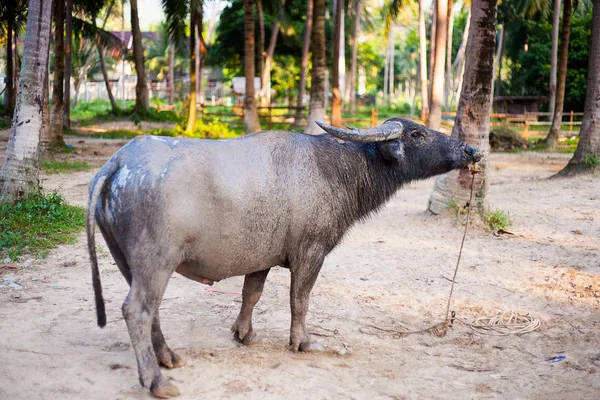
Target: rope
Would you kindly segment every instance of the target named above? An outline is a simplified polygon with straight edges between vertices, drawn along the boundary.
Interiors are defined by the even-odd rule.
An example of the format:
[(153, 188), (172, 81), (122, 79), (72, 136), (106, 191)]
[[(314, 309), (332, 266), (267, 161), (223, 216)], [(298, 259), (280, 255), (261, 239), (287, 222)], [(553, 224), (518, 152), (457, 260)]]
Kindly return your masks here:
[[(522, 334), (532, 332), (540, 328), (542, 322), (526, 313), (507, 311), (509, 312), (500, 313), (494, 316), (488, 317), (481, 317), (476, 319), (471, 323), (465, 323), (473, 329), (481, 333), (485, 333), (498, 336), (504, 336), (514, 334)], [(459, 321), (464, 323), (464, 321)]]
[(477, 169), (477, 165), (475, 163), (471, 172), (472, 177), (469, 200), (467, 207), (466, 221), (454, 273), (452, 278), (450, 291), (447, 302), (445, 317), (443, 321), (425, 329), (408, 331), (402, 331), (391, 328), (385, 328), (368, 324), (358, 328), (361, 333), (372, 335), (378, 335), (377, 332), (389, 333), (396, 337), (404, 337), (410, 334), (424, 333), (429, 332), (438, 337), (444, 337), (447, 333), (448, 329), (453, 323), (455, 319), (469, 326), (473, 329), (481, 333), (486, 333), (494, 335), (504, 335), (528, 333), (536, 330), (541, 326), (540, 321), (528, 315), (528, 313), (510, 312), (502, 313), (492, 317), (481, 317), (470, 323), (460, 319), (456, 318), (454, 311), (450, 312), (450, 307), (454, 289), (455, 282), (459, 267), (469, 223), (473, 196), (475, 175), (483, 171)]

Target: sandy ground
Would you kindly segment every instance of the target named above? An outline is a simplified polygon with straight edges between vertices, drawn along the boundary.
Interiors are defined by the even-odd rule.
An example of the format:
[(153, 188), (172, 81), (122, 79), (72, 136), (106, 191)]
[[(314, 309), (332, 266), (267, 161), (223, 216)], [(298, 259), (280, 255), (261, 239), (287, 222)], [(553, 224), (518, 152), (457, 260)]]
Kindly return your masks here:
[[(182, 390), (182, 399), (260, 399), (269, 398), (314, 399), (438, 399), (457, 398), (600, 399), (600, 178), (546, 179), (567, 163), (569, 155), (525, 154), (492, 155), (490, 202), (512, 215), (514, 236), (498, 237), (475, 228), (468, 233), (452, 307), (459, 318), (469, 321), (476, 317), (512, 310), (525, 311), (542, 320), (542, 330), (520, 336), (501, 337), (479, 334), (458, 321), (443, 339), (425, 333), (402, 337), (362, 334), (361, 327), (370, 324), (402, 330), (424, 328), (442, 319), (462, 232), (455, 219), (430, 216), (423, 212), (434, 181), (421, 182), (401, 190), (384, 209), (367, 222), (355, 226), (341, 245), (327, 258), (312, 295), (308, 322), (315, 339), (327, 347), (325, 354), (296, 354), (287, 349), (289, 321), (289, 271), (277, 268), (269, 276), (263, 296), (255, 311), (254, 326), (264, 344), (247, 349), (233, 341), (229, 330), (241, 305), (242, 277), (222, 281), (209, 288), (174, 274), (161, 307), (162, 327), (169, 345), (188, 360), (188, 366), (163, 373)], [(145, 399), (151, 396), (138, 383), (135, 359), (120, 309), (128, 287), (105, 248), (99, 255), (109, 323), (102, 331), (95, 324), (95, 312), (85, 240), (82, 233), (77, 244), (57, 248), (45, 259), (22, 263), (20, 271), (4, 270), (1, 278), (12, 277), (22, 287), (21, 291), (0, 285), (0, 399)], [(44, 176), (45, 189), (57, 189), (72, 203), (86, 205), (88, 183), (94, 172)], [(78, 156), (98, 165), (117, 149), (119, 142), (69, 140), (82, 148)], [(561, 355), (565, 361), (552, 363), (545, 360)]]

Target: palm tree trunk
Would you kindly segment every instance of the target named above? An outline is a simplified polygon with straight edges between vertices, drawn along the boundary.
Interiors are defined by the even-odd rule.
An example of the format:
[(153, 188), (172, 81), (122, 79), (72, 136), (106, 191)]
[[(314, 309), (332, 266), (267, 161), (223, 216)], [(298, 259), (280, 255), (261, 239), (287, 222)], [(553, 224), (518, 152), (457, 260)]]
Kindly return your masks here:
[(133, 43), (133, 48), (136, 72), (137, 76), (135, 109), (139, 112), (147, 112), (149, 105), (149, 95), (146, 78), (141, 33), (139, 24), (138, 9), (138, 0), (131, 0), (131, 23)]
[(281, 23), (278, 18), (275, 22), (273, 26), (269, 44), (266, 54), (264, 66), (262, 71), (261, 82), (261, 102), (263, 106), (267, 106), (271, 104), (270, 85), (270, 80), (272, 65), (272, 61), (274, 56), (274, 52), (278, 35), (280, 28)]
[(429, 105), (431, 109), (432, 90), (433, 78), (435, 60), (436, 48), (436, 42), (437, 20), (437, 0), (432, 0), (432, 22), (430, 30), (430, 43), (429, 66), (429, 74), (428, 93)]
[(504, 24), (503, 22), (499, 35), (499, 39), (497, 49), (494, 74), (496, 79), (496, 84), (492, 83), (492, 91), (495, 96), (500, 96), (501, 88), (501, 78), (502, 60), (504, 47), (504, 43), (505, 33), (506, 33)]
[(168, 98), (168, 105), (174, 105), (174, 96), (175, 92), (174, 77), (175, 59), (174, 61), (175, 55), (175, 47), (172, 35), (170, 36), (169, 43), (169, 70), (167, 76)]
[(418, 24), (419, 34), (419, 72), (421, 95), (421, 120), (426, 124), (428, 119), (429, 113), (428, 91), (427, 78), (427, 55), (426, 32), (424, 12), (424, 0), (419, 0), (419, 20)]
[(332, 106), (331, 125), (340, 127), (342, 126), (341, 103), (340, 76), (340, 53), (344, 50), (340, 48), (340, 44), (342, 16), (344, 9), (344, 0), (336, 0), (336, 5), (334, 26), (333, 51), (332, 92)]
[(583, 121), (580, 132), (578, 145), (574, 155), (561, 174), (590, 170), (591, 164), (585, 162), (595, 157), (600, 157), (600, 0), (594, 0), (592, 16), (592, 30), (590, 42), (589, 56), (588, 79)]
[(313, 0), (314, 8), (312, 33), (311, 37), (312, 47), (312, 54), (311, 87), (308, 118), (306, 132), (310, 134), (318, 134), (323, 132), (321, 128), (316, 125), (315, 121), (324, 121), (325, 115), (325, 83), (327, 70), (326, 63), (325, 34), (325, 0)]
[(453, 8), (454, 0), (448, 0), (448, 19), (446, 49), (446, 70), (445, 77), (444, 100), (444, 107), (446, 111), (448, 111), (450, 94), (452, 89), (451, 87), (452, 77), (452, 53), (453, 31), (454, 17)]
[(102, 73), (105, 85), (110, 102), (112, 111), (116, 116), (119, 111), (117, 104), (112, 92), (109, 80), (107, 71), (104, 57), (103, 50), (100, 45), (100, 40), (98, 36), (96, 36), (95, 41)]
[(13, 202), (21, 199), (33, 192), (39, 190), (39, 153), (38, 149), (42, 119), (43, 102), (39, 101), (44, 97), (44, 86), (39, 83), (44, 82), (48, 67), (52, 1), (29, 0), (28, 16), (21, 72), (15, 110), (8, 143), (0, 173), (0, 199)]
[(197, 15), (195, 11), (197, 0), (191, 0), (190, 13), (190, 80), (189, 109), (188, 120), (186, 130), (186, 134), (191, 134), (196, 130), (197, 115), (197, 105), (196, 96), (197, 92), (196, 87), (196, 27), (197, 22), (196, 17)]
[[(472, 0), (471, 26), (466, 51), (466, 63), (462, 94), (460, 99), (454, 127), (452, 131), (452, 137), (462, 140), (478, 148), (484, 156), (478, 166), (483, 173), (476, 175), (474, 193), (474, 204), (480, 214), (488, 209), (487, 196), (489, 185), (487, 171), (488, 170), (490, 109), (491, 87), (493, 76), (493, 65), (495, 48), (497, 0)], [(451, 200), (455, 201), (461, 207), (468, 202), (471, 177), (469, 169), (461, 169), (438, 177), (429, 201), (428, 210), (435, 214), (439, 214), (446, 210)]]
[[(265, 34), (264, 15), (262, 3), (262, 0), (256, 0), (257, 12), (258, 19), (259, 25), (259, 36), (258, 51), (259, 55), (258, 60), (258, 72), (261, 78), (264, 72), (264, 68), (265, 60), (264, 61), (265, 53)], [(262, 104), (262, 97), (261, 102)]]
[(260, 131), (261, 129), (255, 97), (254, 76), (255, 78), (255, 31), (254, 4), (254, 0), (244, 0), (244, 69), (245, 73), (244, 120), (245, 130), (246, 134)]
[(74, 83), (74, 92), (73, 107), (76, 107), (78, 102), (78, 98), (80, 87), (83, 79), (75, 78)]
[(203, 83), (203, 67), (207, 52), (206, 44), (204, 40), (203, 33), (203, 4), (200, 0), (196, 9), (196, 20), (197, 42), (198, 40), (197, 47), (198, 51), (197, 58), (197, 74), (198, 90), (197, 99), (201, 105), (204, 103)]
[(350, 112), (353, 113), (355, 112), (356, 104), (356, 95), (357, 73), (358, 40), (360, 29), (360, 24), (361, 4), (360, 0), (354, 0), (355, 13), (354, 27), (352, 39), (352, 55), (349, 78), (349, 84), (350, 88), (349, 92), (350, 100)]
[(545, 145), (550, 149), (554, 149), (557, 145), (561, 127), (564, 102), (568, 54), (572, 8), (571, 0), (564, 0), (563, 13), (563, 19), (561, 33), (561, 38), (557, 82), (557, 88), (555, 106), (551, 128), (545, 140)]
[(313, 0), (307, 0), (307, 6), (306, 19), (305, 23), (303, 48), (301, 62), (300, 77), (298, 87), (298, 96), (296, 113), (295, 118), (295, 124), (299, 124), (302, 119), (302, 116), (304, 104), (304, 100), (306, 85), (306, 78), (308, 67), (308, 55), (310, 47), (310, 42), (312, 30), (313, 16)]
[(433, 78), (431, 95), (430, 114), (427, 126), (432, 129), (439, 129), (441, 124), (443, 95), (444, 87), (444, 68), (446, 48), (447, 33), (448, 0), (436, 0), (436, 20), (437, 24), (436, 28), (435, 47), (435, 54), (433, 72)]
[(64, 88), (63, 126), (65, 128), (70, 129), (71, 125), (70, 117), (71, 99), (71, 86), (72, 54), (72, 24), (73, 0), (66, 0), (66, 10), (65, 19), (66, 23), (65, 25), (66, 29), (65, 34), (65, 65)]
[(12, 117), (14, 111), (15, 101), (14, 70), (15, 72), (15, 62), (13, 58), (13, 22), (10, 18), (6, 20), (7, 37), (6, 48), (7, 59), (6, 62), (6, 114)]
[(64, 22), (65, 4), (64, 0), (55, 0), (54, 21), (55, 25), (54, 50), (54, 76), (52, 98), (52, 103), (50, 115), (50, 124), (49, 135), (40, 138), (40, 149), (42, 153), (47, 153), (51, 147), (64, 146), (63, 131), (64, 83)]
[(466, 25), (464, 30), (462, 39), (455, 59), (453, 63), (452, 67), (454, 71), (454, 77), (455, 82), (453, 94), (454, 97), (452, 103), (455, 103), (460, 97), (462, 86), (465, 62), (464, 55), (467, 44), (470, 28), (471, 12), (471, 8), (470, 4), (465, 6), (468, 6), (468, 11)]
[(551, 54), (551, 62), (548, 104), (550, 118), (554, 115), (556, 96), (557, 74), (558, 47), (559, 41), (560, 12), (561, 6), (561, 0), (554, 0), (552, 31)]
[(389, 49), (390, 54), (389, 65), (389, 100), (391, 104), (395, 98), (395, 86), (394, 79), (395, 75), (394, 71), (395, 63), (395, 41), (394, 28), (393, 23), (390, 28), (389, 43), (390, 48)]

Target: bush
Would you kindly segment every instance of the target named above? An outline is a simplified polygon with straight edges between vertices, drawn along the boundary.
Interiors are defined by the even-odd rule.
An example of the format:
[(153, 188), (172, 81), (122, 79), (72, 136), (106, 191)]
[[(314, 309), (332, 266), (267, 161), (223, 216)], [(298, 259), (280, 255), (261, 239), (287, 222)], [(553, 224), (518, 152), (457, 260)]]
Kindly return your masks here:
[(584, 161), (586, 165), (589, 169), (595, 169), (600, 163), (600, 159), (598, 155), (594, 154), (589, 154), (585, 157)]
[(486, 224), (490, 230), (496, 232), (501, 229), (503, 230), (507, 228), (512, 224), (509, 213), (507, 213), (501, 210), (496, 210), (492, 211), (490, 210), (483, 215), (483, 219)]
[(85, 208), (69, 205), (57, 192), (47, 194), (41, 193), (33, 193), (29, 197), (14, 204), (8, 202), (0, 204), (0, 259), (8, 257), (13, 261), (18, 260), (23, 253), (29, 253), (33, 255), (43, 255), (43, 251), (54, 248), (59, 244), (72, 243), (76, 241), (76, 235), (85, 225)]
[(241, 136), (233, 130), (226, 124), (221, 122), (216, 119), (212, 119), (209, 123), (201, 120), (197, 120), (196, 130), (190, 134), (186, 133), (185, 127), (180, 124), (174, 128), (173, 133), (176, 135), (180, 135), (192, 138), (224, 139)]

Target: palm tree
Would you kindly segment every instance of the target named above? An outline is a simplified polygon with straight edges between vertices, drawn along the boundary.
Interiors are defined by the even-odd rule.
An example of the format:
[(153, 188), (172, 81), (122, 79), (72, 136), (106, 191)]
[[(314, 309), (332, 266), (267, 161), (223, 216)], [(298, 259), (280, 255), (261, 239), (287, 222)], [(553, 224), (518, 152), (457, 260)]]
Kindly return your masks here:
[(340, 127), (342, 126), (341, 103), (340, 78), (340, 58), (342, 55), (343, 49), (340, 48), (340, 43), (342, 28), (342, 16), (344, 12), (344, 0), (336, 0), (334, 29), (333, 48), (333, 60), (332, 83), (332, 106), (331, 125)]
[(73, 8), (73, 0), (66, 0), (65, 21), (65, 61), (64, 84), (64, 95), (63, 118), (63, 127), (69, 129), (71, 126), (70, 116), (71, 100), (71, 88), (70, 81), (71, 83), (72, 60), (72, 30)]
[(312, 48), (311, 90), (310, 95), (309, 110), (306, 133), (314, 134), (323, 133), (322, 129), (316, 125), (315, 121), (323, 121), (325, 116), (325, 86), (326, 64), (325, 33), (325, 0), (313, 0), (314, 9), (313, 12), (313, 24), (311, 38)]
[(433, 76), (431, 84), (431, 97), (429, 118), (427, 122), (427, 127), (438, 130), (441, 124), (443, 95), (444, 91), (444, 70), (446, 47), (446, 43), (448, 30), (447, 26), (448, 8), (448, 0), (436, 0), (436, 24), (435, 47), (435, 54), (433, 68)]
[(427, 68), (426, 35), (424, 9), (424, 0), (419, 0), (419, 19), (418, 23), (419, 37), (419, 71), (420, 75), (421, 97), (422, 106), (421, 107), (421, 120), (427, 123), (429, 115), (428, 87), (427, 82)]
[(444, 94), (444, 106), (446, 110), (448, 109), (451, 89), (452, 71), (452, 49), (453, 35), (454, 15), (453, 10), (454, 0), (448, 0), (447, 34), (446, 47), (446, 66)]
[(358, 40), (360, 28), (360, 24), (361, 4), (360, 0), (354, 0), (354, 28), (352, 38), (352, 54), (349, 78), (348, 77), (350, 89), (349, 91), (350, 95), (350, 112), (355, 113), (356, 101), (357, 61), (358, 55)]
[(130, 0), (131, 10), (131, 25), (133, 44), (133, 49), (137, 79), (135, 109), (140, 112), (147, 112), (149, 105), (149, 95), (147, 86), (141, 34), (139, 23), (138, 10), (138, 0)]
[(600, 0), (594, 0), (592, 16), (592, 31), (590, 41), (588, 76), (586, 98), (583, 121), (579, 136), (579, 142), (576, 151), (569, 163), (560, 173), (565, 174), (583, 171), (597, 163), (600, 156)]
[(0, 171), (0, 199), (13, 202), (21, 199), (40, 188), (38, 176), (39, 168), (38, 148), (40, 132), (42, 121), (42, 104), (41, 100), (44, 96), (44, 85), (39, 82), (45, 82), (48, 66), (51, 20), (51, 1), (35, 0), (30, 0), (29, 4), (26, 33), (19, 85), (14, 114), (9, 140), (2, 167)]
[[(477, 175), (475, 182), (475, 205), (480, 213), (487, 211), (487, 195), (489, 184), (487, 177), (487, 169), (489, 149), (489, 136), (491, 89), (493, 74), (493, 65), (495, 48), (497, 0), (473, 0), (469, 36), (466, 51), (466, 62), (463, 85), (454, 127), (451, 136), (460, 139), (478, 148), (484, 156), (483, 160), (479, 163), (479, 169), (484, 172)], [(438, 214), (444, 211), (452, 200), (462, 206), (468, 201), (471, 177), (468, 169), (461, 169), (438, 177), (429, 201), (428, 208), (433, 214)]]
[(197, 6), (196, 1), (202, 2), (199, 0), (191, 0), (190, 7), (190, 79), (189, 112), (186, 133), (190, 134), (194, 132), (196, 128), (197, 116), (196, 118), (197, 110), (197, 97), (196, 82), (197, 78), (196, 71), (197, 73), (196, 62), (196, 44), (197, 14), (195, 10)]
[[(100, 65), (107, 92), (111, 106), (111, 109), (114, 114), (118, 114), (119, 108), (113, 95), (109, 80), (104, 57), (104, 50), (101, 43), (100, 36), (97, 29), (96, 24), (96, 17), (94, 14), (92, 17), (92, 22), (95, 40), (96, 47), (98, 54), (98, 58)], [(115, 1), (113, 0), (109, 4), (104, 21), (104, 25), (108, 19), (110, 15)]]
[(245, 74), (244, 117), (245, 133), (252, 133), (262, 130), (261, 129), (255, 97), (254, 76), (255, 78), (255, 61), (254, 12), (254, 0), (244, 0), (244, 68)]
[(302, 119), (302, 113), (304, 105), (304, 101), (306, 82), (306, 78), (308, 67), (308, 55), (310, 47), (310, 41), (312, 33), (313, 13), (313, 0), (307, 0), (307, 5), (306, 18), (304, 30), (304, 38), (301, 62), (300, 77), (298, 87), (298, 96), (296, 113), (295, 118), (295, 124), (299, 124)]
[(550, 116), (554, 115), (555, 104), (556, 100), (557, 71), (558, 48), (560, 15), (561, 0), (554, 0), (552, 32), (551, 53), (551, 64), (549, 88), (549, 92), (548, 103)]
[(263, 56), (260, 57), (261, 65), (260, 69), (261, 71), (261, 105), (266, 106), (271, 104), (271, 73), (275, 48), (280, 28), (281, 28), (281, 15), (283, 12), (283, 7), (285, 4), (285, 0), (283, 0), (279, 3), (281, 8), (276, 11), (278, 15), (272, 27), (269, 43), (266, 53), (264, 53), (265, 60), (263, 64)]
[(562, 122), (562, 117), (565, 93), (567, 67), (570, 30), (572, 11), (572, 5), (571, 0), (564, 0), (563, 11), (563, 19), (561, 29), (561, 39), (559, 55), (559, 60), (557, 82), (556, 96), (552, 123), (550, 130), (545, 140), (545, 145), (550, 149), (554, 149), (557, 144)]
[(7, 114), (12, 116), (14, 110), (16, 89), (15, 84), (15, 73), (17, 69), (16, 61), (14, 58), (14, 49), (16, 42), (18, 32), (20, 32), (26, 22), (27, 8), (27, 4), (26, 0), (13, 0), (0, 4), (0, 28), (6, 32), (6, 93), (5, 110)]
[(64, 146), (63, 131), (64, 83), (64, 28), (65, 0), (56, 0), (54, 3), (54, 21), (55, 25), (54, 38), (54, 77), (52, 97), (52, 104), (50, 114), (50, 129), (48, 130), (49, 136), (44, 136), (40, 138), (40, 149), (42, 153), (46, 153), (51, 147), (55, 147)]

